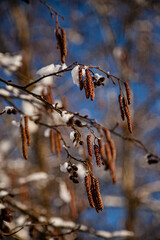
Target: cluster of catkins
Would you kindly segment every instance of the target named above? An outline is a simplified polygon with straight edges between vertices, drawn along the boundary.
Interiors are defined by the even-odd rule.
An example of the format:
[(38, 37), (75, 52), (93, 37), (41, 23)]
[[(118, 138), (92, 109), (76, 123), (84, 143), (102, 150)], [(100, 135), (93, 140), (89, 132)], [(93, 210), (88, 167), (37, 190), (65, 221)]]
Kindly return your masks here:
[(56, 30), (57, 47), (57, 49), (60, 49), (61, 57), (61, 62), (64, 63), (65, 63), (65, 58), (67, 55), (67, 49), (66, 38), (66, 34), (64, 29), (59, 27), (57, 27)]
[(3, 232), (4, 234), (4, 235), (9, 233), (10, 231), (9, 227), (7, 226), (5, 222), (9, 222), (10, 223), (13, 219), (14, 218), (10, 215), (10, 211), (9, 209), (4, 207), (5, 208), (1, 208), (0, 211), (0, 232), (1, 230), (0, 237), (2, 240), (3, 236)]
[(124, 121), (126, 116), (129, 131), (130, 131), (131, 134), (132, 132), (132, 126), (130, 113), (129, 106), (127, 106), (131, 104), (131, 95), (129, 86), (127, 82), (124, 82), (124, 85), (126, 90), (127, 100), (124, 94), (123, 98), (121, 93), (120, 93), (119, 98), (119, 102), (121, 114), (122, 121), (123, 119)]
[(87, 146), (89, 157), (87, 160), (88, 170), (89, 174), (85, 177), (85, 185), (88, 198), (90, 206), (95, 207), (97, 212), (99, 213), (100, 209), (102, 212), (103, 208), (103, 205), (100, 193), (98, 179), (95, 178), (92, 171), (93, 171), (92, 166), (93, 166), (92, 161), (93, 154), (95, 157), (96, 163), (99, 168), (103, 165), (105, 166), (105, 170), (110, 170), (111, 177), (114, 184), (116, 183), (115, 163), (116, 155), (116, 150), (114, 142), (110, 135), (110, 131), (106, 128), (103, 128), (103, 132), (105, 139), (104, 144), (101, 138), (96, 138), (97, 140), (97, 145), (94, 140), (94, 143), (92, 147), (91, 136), (92, 135), (87, 135)]
[(98, 86), (103, 85), (103, 81), (106, 79), (103, 77), (97, 80), (94, 76), (93, 78), (92, 75), (89, 69), (85, 69), (85, 79), (83, 80), (82, 68), (80, 66), (79, 68), (79, 86), (80, 90), (83, 90), (83, 87), (85, 91), (85, 95), (87, 99), (90, 98), (92, 102), (93, 101), (95, 97), (95, 88)]
[(27, 161), (28, 157), (27, 146), (30, 146), (31, 144), (31, 135), (30, 137), (28, 122), (29, 118), (28, 116), (24, 116), (24, 127), (21, 120), (20, 125), (20, 129), (22, 141), (22, 150), (23, 156)]
[(74, 181), (72, 182), (75, 183), (79, 183), (79, 180), (77, 179), (78, 177), (78, 172), (77, 174), (78, 168), (75, 164), (72, 164), (67, 167), (67, 171), (69, 172), (70, 176), (70, 180)]
[[(110, 135), (110, 131), (106, 128), (103, 128), (103, 132), (105, 137), (105, 141), (104, 144), (101, 138), (97, 138), (98, 144), (93, 143), (94, 153), (93, 155), (92, 144), (91, 139), (91, 135), (88, 135), (87, 138), (87, 143), (88, 153), (90, 157), (91, 157), (95, 156), (97, 166), (101, 168), (101, 164), (105, 166), (105, 170), (110, 170), (111, 175), (113, 183), (115, 184), (116, 183), (115, 164), (116, 154), (116, 150), (114, 142)], [(89, 163), (89, 167), (92, 171), (91, 162), (91, 158), (90, 158)]]
[(91, 207), (96, 209), (97, 213), (98, 213), (103, 210), (103, 205), (100, 192), (98, 179), (93, 176), (95, 175), (91, 174), (87, 174), (85, 177), (85, 185), (88, 198), (89, 203)]
[(60, 154), (62, 151), (61, 137), (60, 133), (52, 131), (54, 130), (52, 129), (50, 129), (50, 142), (51, 152), (54, 154), (56, 150), (57, 157), (59, 158), (60, 156)]

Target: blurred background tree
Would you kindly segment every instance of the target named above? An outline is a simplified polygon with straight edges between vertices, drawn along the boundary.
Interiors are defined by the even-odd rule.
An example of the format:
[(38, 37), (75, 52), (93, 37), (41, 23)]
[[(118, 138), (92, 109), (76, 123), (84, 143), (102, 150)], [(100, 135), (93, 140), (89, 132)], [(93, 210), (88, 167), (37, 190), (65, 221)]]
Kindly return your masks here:
[[(160, 148), (159, 138), (160, 134), (160, 88), (159, 73), (160, 47), (159, 43), (160, 35), (160, 2), (155, 0), (131, 0), (127, 1), (119, 0), (92, 0), (84, 1), (78, 0), (66, 1), (16, 0), (0, 0), (0, 77), (17, 85), (24, 86), (38, 78), (36, 72), (43, 67), (52, 63), (56, 65), (61, 64), (60, 55), (55, 35), (57, 23), (66, 30), (68, 54), (66, 58), (67, 67), (76, 61), (81, 64), (97, 66), (129, 83), (132, 97), (132, 103), (130, 108), (133, 127), (132, 136), (128, 131), (126, 122), (122, 122), (120, 115), (118, 100), (119, 90), (117, 81), (115, 86), (110, 79), (105, 79), (104, 86), (97, 87), (95, 100), (92, 102), (86, 99), (84, 92), (80, 92), (78, 87), (73, 84), (70, 72), (63, 72), (58, 76), (53, 76), (43, 81), (44, 86), (48, 80), (52, 82), (52, 91), (54, 102), (73, 112), (79, 112), (82, 116), (87, 115), (111, 130), (117, 151), (116, 168), (117, 184), (113, 186), (109, 174), (102, 168), (94, 167), (94, 173), (99, 180), (104, 210), (98, 214), (89, 206), (84, 185), (84, 170), (83, 164), (71, 161), (78, 165), (78, 169), (80, 183), (76, 185), (70, 180), (67, 172), (63, 172), (64, 163), (68, 161), (66, 151), (62, 152), (59, 160), (56, 154), (51, 154), (49, 136), (49, 128), (40, 124), (29, 123), (32, 141), (28, 154), (28, 162), (23, 159), (21, 148), (21, 138), (19, 129), (16, 125), (20, 122), (20, 114), (10, 116), (5, 113), (0, 116), (0, 183), (2, 203), (7, 205), (11, 210), (13, 217), (10, 229), (26, 223), (31, 219), (36, 225), (26, 227), (9, 238), (28, 239), (101, 239), (80, 232), (78, 228), (69, 235), (63, 235), (64, 229), (60, 227), (48, 230), (46, 225), (40, 230), (39, 225), (43, 214), (48, 219), (52, 217), (60, 217), (67, 221), (71, 220), (78, 224), (85, 224), (90, 228), (111, 232), (125, 229), (135, 233), (130, 239), (160, 239), (159, 227), (160, 215), (160, 182), (159, 177), (160, 169), (159, 164), (148, 164), (148, 154), (155, 162), (159, 162)], [(21, 114), (32, 115), (35, 108), (39, 108), (38, 103), (28, 97), (21, 91), (17, 93), (12, 89), (1, 83), (0, 95), (1, 99), (0, 105), (1, 113), (6, 106), (14, 106)], [(19, 56), (19, 65), (14, 69), (14, 61), (9, 67), (3, 59), (7, 56)], [(73, 145), (70, 139), (70, 129), (61, 127), (60, 130), (68, 144)], [(81, 148), (72, 147), (72, 155), (82, 155)], [(46, 123), (46, 110), (38, 113), (41, 121)], [(29, 87), (29, 90), (39, 94), (38, 85)], [(82, 136), (84, 141), (88, 130), (82, 128)], [(49, 6), (58, 12), (51, 17)], [(14, 205), (21, 202), (27, 206), (27, 210), (20, 206)], [(61, 234), (52, 238), (52, 234)], [(57, 117), (57, 124), (62, 124)], [(97, 70), (100, 75), (106, 76)], [(10, 194), (14, 196), (13, 200)]]

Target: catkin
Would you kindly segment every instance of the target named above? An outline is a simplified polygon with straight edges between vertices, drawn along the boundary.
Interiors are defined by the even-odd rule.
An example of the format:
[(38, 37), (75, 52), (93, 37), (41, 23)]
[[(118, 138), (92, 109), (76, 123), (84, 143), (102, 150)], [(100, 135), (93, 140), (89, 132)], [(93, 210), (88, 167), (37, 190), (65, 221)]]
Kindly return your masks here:
[(129, 84), (126, 82), (124, 82), (125, 87), (127, 96), (128, 103), (130, 106), (131, 102), (131, 94)]
[(27, 140), (27, 145), (30, 146), (31, 144), (31, 136), (30, 136), (28, 123), (29, 117), (27, 116), (24, 117), (25, 127), (25, 132)]
[(88, 153), (92, 158), (93, 154), (91, 141), (91, 135), (88, 135), (87, 138), (87, 143)]
[(119, 103), (121, 115), (122, 120), (125, 120), (125, 115), (124, 108), (122, 100), (122, 96), (120, 93), (119, 97), (118, 101), (119, 99)]
[(50, 144), (51, 152), (54, 153), (55, 153), (55, 142), (53, 129), (50, 129)]
[(88, 174), (86, 177), (85, 175), (85, 186), (86, 190), (89, 203), (92, 208), (96, 207), (94, 205), (92, 194), (91, 192), (90, 179), (89, 175)]
[(103, 209), (103, 204), (100, 192), (99, 183), (97, 178), (95, 178), (94, 181), (95, 186), (96, 198), (97, 196), (98, 209), (102, 211)]
[(85, 71), (86, 75), (86, 82), (89, 94), (90, 97), (91, 95), (91, 99), (93, 102), (95, 95), (94, 84), (92, 78), (92, 76), (89, 70), (90, 69), (86, 69)]
[(95, 144), (94, 147), (94, 155), (95, 153), (96, 162), (97, 166), (101, 167), (101, 163), (99, 155), (99, 149), (98, 145)]
[(111, 151), (109, 143), (107, 143), (109, 142), (105, 143), (105, 150), (107, 158), (107, 163), (109, 163), (112, 159)]
[(89, 90), (87, 84), (86, 79), (85, 77), (84, 83), (85, 95), (87, 99), (91, 96), (90, 95)]
[(98, 138), (98, 142), (99, 150), (101, 158), (102, 163), (104, 166), (104, 162), (105, 154), (104, 147), (102, 143), (102, 139), (100, 138)]
[(114, 160), (115, 162), (116, 156), (116, 150), (114, 142), (111, 138), (109, 141), (109, 143), (112, 157), (113, 162)]
[(123, 104), (125, 112), (125, 117), (126, 115), (128, 126), (128, 130), (129, 128), (130, 133), (132, 133), (132, 126), (130, 113), (126, 98), (124, 96), (123, 98)]
[(111, 138), (109, 129), (105, 128), (103, 128), (104, 133), (107, 141), (109, 141)]
[(62, 55), (67, 56), (67, 49), (66, 38), (66, 34), (64, 29), (62, 27), (61, 29), (62, 43)]
[(55, 141), (55, 145), (57, 157), (58, 159), (60, 156), (60, 147), (59, 140), (58, 133), (55, 133), (54, 136)]
[(83, 68), (79, 67), (79, 86), (81, 91), (83, 88), (83, 80), (82, 69)]
[(60, 29), (58, 28), (56, 28), (56, 33), (57, 45), (57, 49), (60, 49), (60, 51), (62, 47), (61, 44), (62, 40), (61, 39)]
[(20, 127), (22, 142), (22, 149), (23, 157), (27, 160), (28, 159), (27, 144), (27, 139), (25, 129), (22, 124), (23, 123), (20, 123)]

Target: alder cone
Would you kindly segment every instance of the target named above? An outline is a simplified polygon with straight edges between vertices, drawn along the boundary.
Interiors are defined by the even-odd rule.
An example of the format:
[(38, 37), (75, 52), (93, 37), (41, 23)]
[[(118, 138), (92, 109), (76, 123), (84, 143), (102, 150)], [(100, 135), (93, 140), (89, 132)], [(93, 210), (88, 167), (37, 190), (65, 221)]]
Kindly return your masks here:
[(92, 158), (93, 155), (92, 147), (91, 140), (91, 135), (88, 135), (87, 137), (87, 141), (88, 153)]

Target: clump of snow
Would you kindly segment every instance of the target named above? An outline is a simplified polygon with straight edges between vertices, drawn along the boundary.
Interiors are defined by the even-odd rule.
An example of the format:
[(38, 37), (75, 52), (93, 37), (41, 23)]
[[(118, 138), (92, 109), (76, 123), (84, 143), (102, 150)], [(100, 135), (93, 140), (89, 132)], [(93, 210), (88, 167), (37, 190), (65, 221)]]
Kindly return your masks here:
[(35, 109), (34, 105), (26, 101), (23, 101), (22, 104), (22, 109), (25, 114), (26, 115), (31, 116), (37, 113), (37, 110), (36, 112), (37, 109)]
[(22, 64), (22, 55), (18, 54), (14, 55), (12, 55), (9, 53), (0, 53), (0, 64), (6, 68), (6, 74), (10, 75), (12, 71), (16, 71)]
[(37, 124), (29, 119), (28, 121), (29, 131), (29, 132), (33, 134), (33, 133), (37, 132), (39, 127), (38, 124)]
[(6, 153), (11, 149), (11, 145), (12, 145), (9, 139), (2, 139), (4, 140), (0, 142), (0, 152), (2, 153)]
[(53, 76), (47, 76), (49, 77), (44, 77), (46, 78), (42, 79), (41, 83), (44, 85), (52, 85), (53, 83)]
[(60, 164), (60, 171), (65, 173), (66, 171), (67, 173), (68, 162), (63, 163), (65, 164)]
[(48, 174), (44, 172), (36, 172), (38, 173), (34, 173), (28, 176), (23, 178), (19, 178), (19, 183), (22, 184), (34, 181), (47, 180), (48, 178)]
[(0, 204), (0, 209), (5, 209), (5, 204), (4, 206), (1, 202)]
[(6, 90), (1, 88), (0, 91), (0, 95), (6, 96), (6, 97), (10, 96), (10, 93)]
[(76, 225), (74, 222), (70, 221), (66, 221), (59, 217), (52, 217), (51, 219), (50, 217), (49, 223), (52, 224), (56, 227), (74, 228)]
[(20, 91), (16, 88), (12, 86), (8, 85), (7, 84), (6, 88), (8, 91), (12, 91), (16, 97), (17, 95), (18, 97), (19, 92)]
[(70, 192), (69, 192), (65, 183), (66, 182), (61, 181), (59, 187), (59, 195), (62, 200), (67, 203), (69, 203), (71, 201), (71, 197)]
[(65, 123), (66, 122), (72, 117), (73, 117), (73, 114), (68, 113), (67, 111), (63, 111), (62, 114), (62, 119)]
[(67, 67), (66, 63), (63, 63), (62, 66), (61, 70), (62, 69), (63, 71), (66, 67), (67, 69)]
[(70, 133), (70, 137), (71, 141), (73, 141), (75, 137), (74, 134), (75, 136), (75, 131), (71, 131)]
[(10, 193), (6, 192), (8, 191), (2, 190), (0, 192), (0, 197), (4, 197), (8, 195)]
[(98, 80), (103, 77), (103, 76), (97, 73), (95, 75), (97, 79)]
[(46, 138), (50, 136), (50, 128), (47, 128), (46, 130), (45, 128), (44, 135)]
[(43, 76), (48, 75), (53, 73), (58, 72), (61, 67), (61, 65), (57, 65), (52, 64), (48, 65), (40, 69), (36, 72), (38, 75)]
[(78, 65), (74, 67), (71, 72), (73, 83), (77, 85), (79, 88), (79, 65)]
[(13, 126), (19, 127), (20, 125), (20, 123), (14, 120), (11, 121), (13, 122), (11, 122)]
[(79, 177), (82, 179), (84, 179), (84, 178), (86, 174), (86, 170), (82, 164), (80, 163), (77, 164), (77, 165)]

